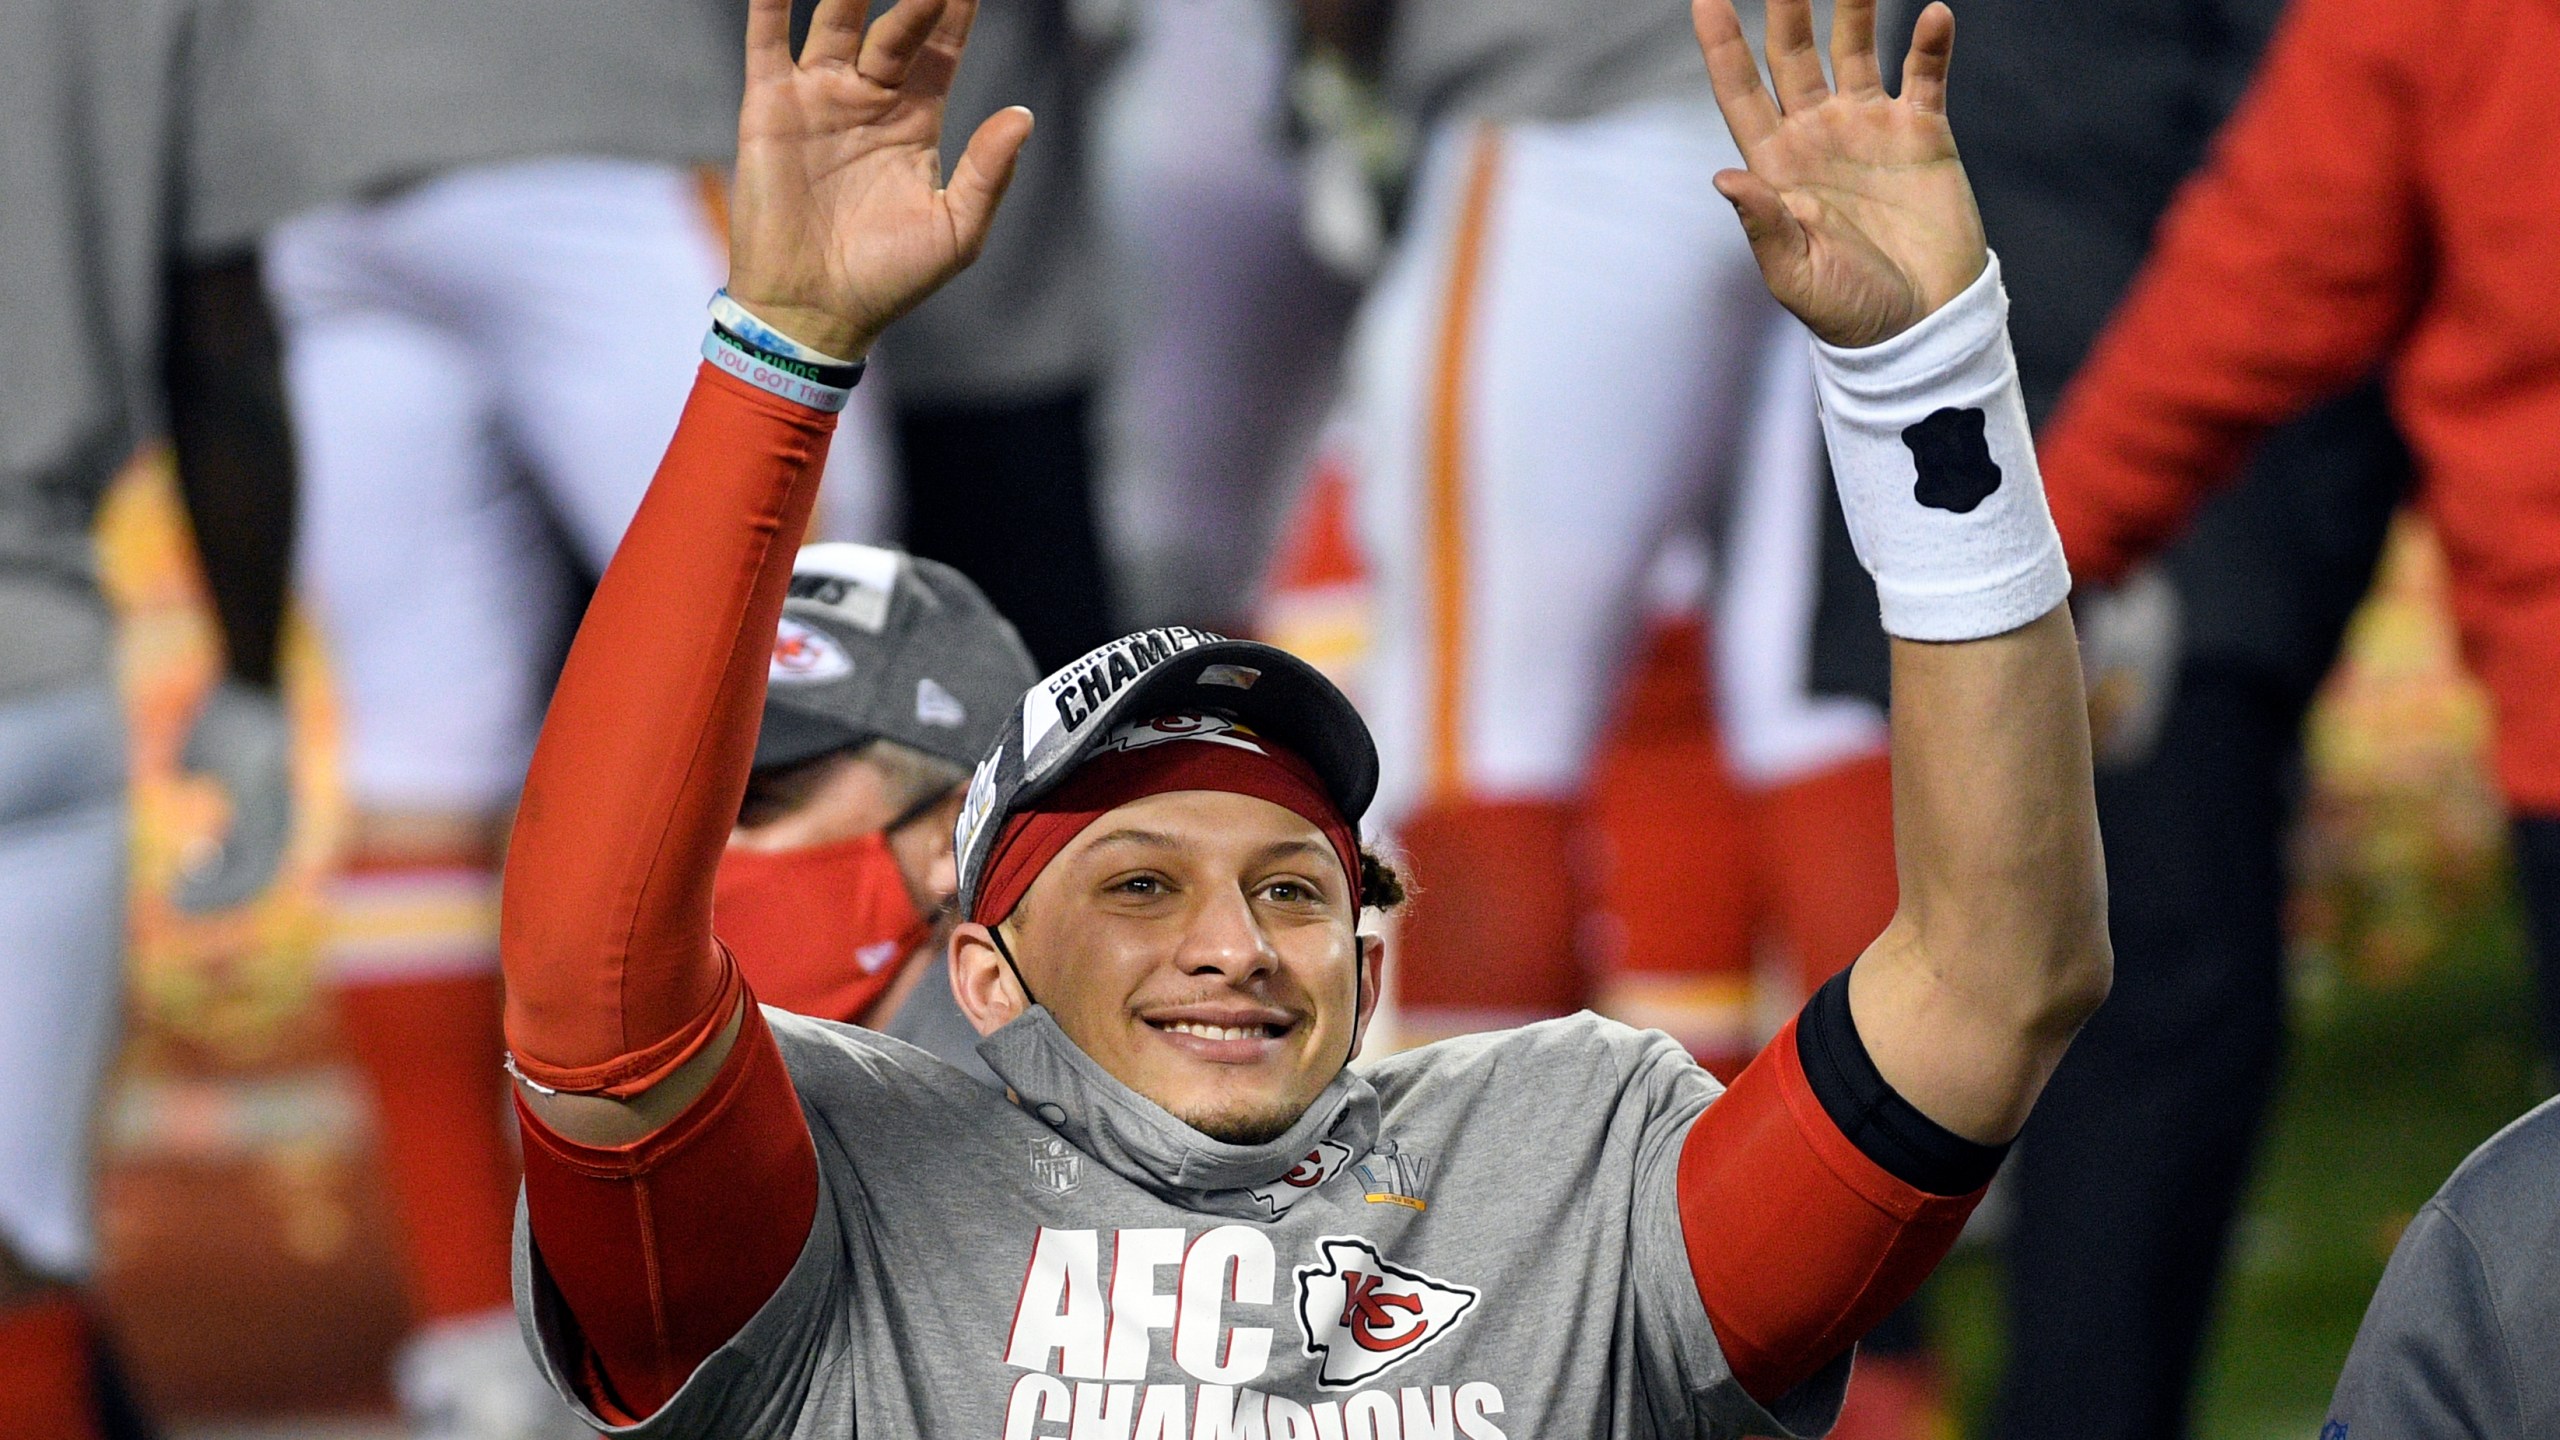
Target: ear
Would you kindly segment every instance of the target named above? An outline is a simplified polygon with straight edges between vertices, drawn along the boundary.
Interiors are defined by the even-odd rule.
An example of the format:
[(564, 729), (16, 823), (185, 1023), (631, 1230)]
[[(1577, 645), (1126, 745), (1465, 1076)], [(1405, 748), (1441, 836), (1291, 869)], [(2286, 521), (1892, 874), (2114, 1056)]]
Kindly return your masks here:
[(996, 946), (989, 927), (972, 921), (955, 926), (949, 941), (949, 971), (955, 998), (972, 1026), (981, 1036), (992, 1034), (1028, 1009), (1028, 1000)]
[(1360, 1053), (1369, 1029), (1377, 1014), (1383, 991), (1384, 938), (1380, 936), (1366, 933), (1355, 936), (1359, 950), (1358, 973), (1358, 1021), (1350, 1048), (1350, 1058), (1356, 1059)]

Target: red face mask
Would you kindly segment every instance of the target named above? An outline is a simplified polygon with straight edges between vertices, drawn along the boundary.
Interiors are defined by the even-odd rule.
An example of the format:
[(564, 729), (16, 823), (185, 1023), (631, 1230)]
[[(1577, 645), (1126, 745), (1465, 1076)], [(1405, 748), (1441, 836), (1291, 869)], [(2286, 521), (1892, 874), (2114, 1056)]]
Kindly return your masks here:
[(931, 936), (931, 920), (917, 910), (883, 832), (875, 832), (827, 844), (780, 851), (727, 850), (715, 877), (714, 932), (730, 947), (758, 1000), (802, 1015), (858, 1023), (900, 972), (903, 960)]

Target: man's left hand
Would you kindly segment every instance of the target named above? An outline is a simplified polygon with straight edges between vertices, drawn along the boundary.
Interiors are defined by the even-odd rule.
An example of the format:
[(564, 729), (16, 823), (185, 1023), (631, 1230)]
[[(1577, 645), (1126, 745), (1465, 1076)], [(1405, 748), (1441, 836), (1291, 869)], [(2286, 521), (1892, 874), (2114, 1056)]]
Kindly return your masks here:
[(1959, 294), (1986, 269), (1988, 253), (1978, 212), (1945, 113), (1946, 79), (1953, 49), (1954, 19), (1946, 4), (1933, 1), (1919, 17), (1899, 99), (1884, 91), (1875, 50), (1876, 0), (1838, 0), (1830, 47), (1837, 91), (1825, 77), (1808, 0), (1766, 0), (1768, 64), (1776, 95), (1765, 86), (1730, 0), (1692, 0), (1693, 20), (1720, 108), (1749, 168), (1719, 172), (1715, 187), (1735, 206), (1772, 294), (1823, 340), (1845, 349), (1872, 346), (1903, 332)]

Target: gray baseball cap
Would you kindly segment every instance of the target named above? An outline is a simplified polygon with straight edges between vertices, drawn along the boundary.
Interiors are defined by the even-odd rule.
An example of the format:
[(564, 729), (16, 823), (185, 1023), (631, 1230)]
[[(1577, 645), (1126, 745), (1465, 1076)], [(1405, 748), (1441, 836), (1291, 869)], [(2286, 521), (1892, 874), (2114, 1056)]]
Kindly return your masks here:
[(758, 769), (788, 764), (884, 738), (967, 768), (995, 742), (1038, 672), (1014, 628), (967, 578), (948, 565), (884, 547), (823, 542), (799, 550), (775, 643), (754, 763)]
[(1142, 631), (1101, 646), (1025, 690), (1005, 720), (998, 741), (979, 761), (955, 829), (959, 914), (969, 916), (975, 906), (996, 836), (1006, 817), (1061, 784), (1082, 763), (1107, 745), (1121, 727), (1174, 714), (1206, 714), (1239, 722), (1306, 761), (1347, 821), (1356, 829), (1378, 787), (1379, 761), (1372, 735), (1351, 701), (1311, 664), (1275, 646), (1175, 625)]

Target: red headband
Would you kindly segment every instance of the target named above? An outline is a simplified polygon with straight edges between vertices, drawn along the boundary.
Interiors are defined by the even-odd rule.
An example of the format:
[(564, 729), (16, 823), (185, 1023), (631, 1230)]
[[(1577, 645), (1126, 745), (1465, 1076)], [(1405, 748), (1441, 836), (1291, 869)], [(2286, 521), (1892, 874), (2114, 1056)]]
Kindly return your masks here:
[(971, 919), (993, 926), (1008, 917), (1045, 867), (1092, 823), (1119, 806), (1156, 794), (1190, 790), (1224, 791), (1266, 800), (1298, 814), (1324, 834), (1344, 869), (1356, 910), (1360, 895), (1358, 838), (1304, 760), (1255, 736), (1250, 747), (1230, 733), (1213, 738), (1171, 740), (1133, 749), (1103, 751), (1077, 769), (1064, 784), (1008, 817), (994, 840)]

